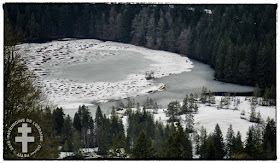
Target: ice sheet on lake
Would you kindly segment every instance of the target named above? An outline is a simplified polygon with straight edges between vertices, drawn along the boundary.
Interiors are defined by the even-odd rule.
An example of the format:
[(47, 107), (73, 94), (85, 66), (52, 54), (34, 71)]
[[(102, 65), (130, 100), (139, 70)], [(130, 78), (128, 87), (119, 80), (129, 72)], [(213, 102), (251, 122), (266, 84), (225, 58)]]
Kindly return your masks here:
[[(153, 71), (156, 78), (177, 74), (184, 72), (190, 71), (193, 66), (191, 61), (187, 58), (174, 53), (157, 50), (153, 50), (128, 44), (112, 42), (104, 42), (92, 39), (83, 39), (85, 40), (54, 41), (40, 44), (36, 43), (31, 43), (21, 44), (16, 46), (17, 51), (22, 55), (27, 66), (38, 75), (37, 84), (43, 88), (48, 97), (49, 101), (65, 108), (69, 108), (78, 107), (74, 104), (92, 104), (94, 101), (105, 102), (109, 100), (129, 97), (133, 97), (144, 94), (150, 91), (159, 91), (163, 83), (159, 83), (155, 84), (152, 80), (145, 80), (145, 72), (149, 71)], [(102, 75), (98, 81), (94, 80), (90, 81), (90, 76), (86, 82), (87, 75), (97, 74), (101, 69), (98, 65), (102, 66), (106, 65), (106, 69), (117, 69), (116, 64), (120, 64), (119, 66), (129, 66), (124, 69), (117, 70), (110, 74), (104, 76), (104, 78), (115, 75), (120, 75), (122, 78), (115, 81), (106, 80), (102, 81)], [(95, 68), (85, 68), (87, 71), (82, 71), (81, 66), (85, 64), (94, 64)], [(124, 58), (128, 61), (121, 63), (115, 58)], [(77, 71), (67, 71), (70, 66)], [(134, 59), (132, 64), (132, 61), (129, 57)], [(75, 74), (79, 77), (74, 78)], [(65, 75), (66, 71), (69, 75)], [(129, 55), (134, 55), (133, 58)], [(107, 64), (100, 64), (105, 62)]]

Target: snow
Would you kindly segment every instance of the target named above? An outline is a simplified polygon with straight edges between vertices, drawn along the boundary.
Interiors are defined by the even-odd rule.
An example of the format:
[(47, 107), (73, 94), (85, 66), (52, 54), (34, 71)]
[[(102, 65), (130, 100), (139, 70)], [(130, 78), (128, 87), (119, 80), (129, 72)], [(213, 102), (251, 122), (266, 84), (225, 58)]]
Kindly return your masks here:
[[(139, 95), (146, 94), (151, 91), (161, 91), (161, 87), (165, 84), (161, 83), (155, 83), (151, 80), (145, 80), (145, 71), (153, 71), (156, 78), (177, 74), (184, 72), (190, 71), (193, 66), (191, 61), (187, 58), (174, 53), (157, 50), (153, 50), (128, 44), (112, 42), (109, 41), (105, 42), (93, 39), (87, 39), (77, 40), (65, 39), (68, 41), (55, 41), (44, 43), (31, 43), (21, 44), (16, 46), (17, 52), (21, 54), (26, 64), (39, 78), (36, 79), (36, 84), (42, 88), (50, 102), (66, 109), (78, 109), (77, 106), (81, 104), (90, 105), (95, 102), (106, 102), (110, 100), (130, 97), (134, 97)], [(139, 62), (139, 66), (146, 61), (150, 65), (136, 72), (126, 72), (120, 81), (86, 81), (82, 79), (73, 80), (73, 79), (68, 76), (64, 73), (72, 66), (84, 66), (87, 64), (97, 65), (103, 62), (113, 60), (116, 56), (121, 58), (130, 55), (130, 53), (134, 53), (144, 58), (144, 61)], [(78, 72), (72, 72), (78, 74), (87, 73), (77, 71)], [(87, 76), (87, 74), (82, 75)]]
[(158, 109), (158, 110), (157, 114), (154, 114), (155, 121), (161, 121), (165, 123), (163, 124), (166, 124), (168, 119), (170, 118), (168, 117), (167, 117), (164, 111), (167, 109)]
[(205, 13), (210, 14), (212, 14), (212, 10), (208, 9), (204, 9)]
[[(238, 131), (240, 131), (242, 137), (242, 141), (246, 141), (247, 133), (249, 127), (257, 123), (249, 122), (251, 110), (251, 97), (239, 96), (230, 99), (230, 104), (228, 108), (224, 107), (223, 109), (217, 109), (217, 105), (220, 103), (222, 96), (215, 96), (216, 104), (212, 106), (209, 106), (205, 104), (199, 104), (198, 112), (194, 114), (194, 128), (199, 132), (202, 126), (206, 129), (208, 134), (213, 133), (216, 125), (218, 123), (225, 139), (228, 129), (231, 123), (236, 136)], [(265, 122), (268, 118), (276, 120), (276, 106), (262, 106), (256, 105), (256, 116), (258, 112), (260, 112), (262, 120)], [(167, 108), (158, 109), (158, 113), (154, 114), (154, 120), (163, 122), (164, 125), (166, 125), (169, 118), (166, 116), (165, 112)], [(180, 116), (182, 126), (185, 128), (186, 126), (185, 118), (185, 114)], [(122, 120), (126, 130), (128, 126), (127, 116), (123, 116)], [(239, 105), (237, 105), (237, 111), (234, 105), (234, 100), (238, 100), (237, 99), (241, 100)], [(244, 117), (247, 119), (241, 119), (241, 113), (244, 109), (245, 113)], [(117, 112), (121, 115), (125, 112), (125, 109)], [(153, 109), (146, 109), (146, 111), (153, 112)]]
[[(85, 159), (100, 158), (101, 156), (95, 153), (99, 152), (98, 151), (98, 147), (94, 148), (83, 148), (79, 149), (79, 153), (80, 151), (81, 153), (85, 158)], [(73, 156), (76, 154), (73, 152), (60, 152), (58, 159), (62, 159), (68, 156)]]
[(87, 106), (91, 106), (94, 104), (90, 104), (78, 103), (72, 103), (68, 104), (60, 105), (58, 106), (61, 107), (65, 109), (72, 108), (80, 108), (78, 107), (84, 105)]
[(69, 156), (73, 156), (74, 154), (74, 152), (60, 152), (58, 159), (62, 159)]
[[(228, 129), (231, 123), (235, 133), (236, 135), (239, 130), (240, 132), (242, 137), (242, 141), (246, 141), (245, 140), (247, 136), (247, 133), (249, 126), (255, 125), (257, 123), (249, 122), (249, 119), (251, 111), (251, 103), (249, 100), (245, 100), (246, 97), (242, 96), (235, 97), (239, 99), (240, 99), (240, 104), (237, 106), (238, 110), (234, 110), (233, 102), (231, 99), (231, 104), (230, 104), (228, 109), (218, 109), (215, 107), (210, 106), (206, 106), (203, 104), (201, 104), (198, 110), (198, 113), (194, 115), (194, 123), (195, 123), (194, 127), (199, 130), (203, 125), (205, 129), (206, 127), (207, 133), (213, 133), (216, 125), (218, 123), (223, 134), (224, 138), (225, 138)], [(256, 110), (256, 116), (259, 111), (260, 111), (262, 120), (266, 121), (269, 116), (272, 119), (276, 120), (276, 107), (274, 106), (261, 106), (257, 105)], [(222, 96), (217, 96), (215, 97), (217, 106), (220, 103)], [(241, 119), (241, 113), (244, 109), (245, 113), (244, 117), (247, 119)]]

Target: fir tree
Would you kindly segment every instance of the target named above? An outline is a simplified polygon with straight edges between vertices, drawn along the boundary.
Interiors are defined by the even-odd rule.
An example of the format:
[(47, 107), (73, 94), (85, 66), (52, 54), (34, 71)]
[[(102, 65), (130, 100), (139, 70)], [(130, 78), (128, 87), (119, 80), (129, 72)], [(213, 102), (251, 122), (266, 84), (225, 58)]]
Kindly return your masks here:
[(263, 158), (266, 159), (271, 159), (275, 160), (276, 158), (276, 124), (274, 120), (275, 119), (271, 119), (271, 121), (268, 117), (266, 126), (264, 130), (263, 141), (262, 150), (263, 148)]
[(142, 130), (137, 138), (136, 144), (134, 146), (132, 150), (132, 155), (134, 158), (141, 159), (150, 159), (154, 157), (155, 150), (154, 149), (152, 145), (152, 140), (151, 138), (147, 138), (145, 132)]
[(202, 159), (206, 159), (207, 145), (207, 139), (208, 137), (206, 129), (202, 126), (200, 132), (201, 132), (200, 137), (200, 144), (201, 144), (199, 148), (199, 152), (201, 160)]
[(81, 119), (78, 113), (76, 112), (74, 116), (74, 120), (73, 125), (77, 131), (81, 131), (82, 129)]
[(183, 101), (183, 104), (181, 109), (181, 113), (184, 114), (190, 112), (191, 112), (193, 111), (189, 109), (188, 102), (188, 96), (187, 94)]
[(127, 148), (127, 144), (125, 135), (122, 133), (118, 133), (117, 136), (113, 137), (112, 140), (112, 146), (108, 153), (109, 157), (118, 158), (125, 158), (127, 157), (126, 152)]
[(232, 126), (230, 123), (230, 127), (228, 129), (226, 137), (226, 147), (225, 149), (227, 158), (231, 158), (233, 154), (234, 150), (235, 140), (234, 132), (232, 128)]
[(172, 126), (173, 130), (169, 135), (167, 139), (162, 145), (162, 149), (161, 154), (163, 158), (174, 159), (191, 159), (192, 157), (192, 144), (190, 140), (189, 141), (188, 133), (185, 132), (182, 127), (180, 123), (178, 121), (177, 126), (178, 127)]
[(62, 133), (62, 129), (64, 124), (64, 115), (65, 115), (62, 108), (56, 108), (53, 112), (53, 118), (54, 124), (54, 128), (57, 134), (61, 134)]
[(222, 133), (218, 124), (217, 124), (214, 131), (213, 138), (214, 142), (216, 159), (223, 159), (224, 155), (225, 157), (224, 146), (223, 137)]
[(73, 141), (72, 143), (73, 137), (73, 131), (74, 133), (73, 128), (72, 121), (69, 115), (65, 118), (64, 123), (64, 125), (62, 131), (65, 138), (65, 139), (64, 143), (65, 142), (63, 146), (64, 151), (69, 151), (67, 152), (73, 151)]
[(216, 151), (216, 149), (214, 141), (214, 137), (213, 135), (209, 135), (208, 140), (207, 138), (207, 143), (206, 150), (205, 159), (212, 160), (216, 160), (221, 158), (218, 158)]
[(167, 112), (167, 116), (171, 117), (169, 119), (170, 122), (174, 122), (177, 121), (177, 118), (179, 114), (180, 109), (180, 105), (178, 101), (173, 101), (168, 104)]
[(194, 129), (193, 130), (194, 122), (194, 117), (192, 113), (189, 113), (185, 115), (186, 119), (185, 122), (186, 120), (186, 130), (190, 133), (192, 133)]
[(239, 155), (237, 154), (243, 153), (244, 149), (243, 144), (241, 137), (241, 133), (238, 131), (235, 137), (233, 147), (233, 152), (234, 156)]
[(261, 158), (261, 149), (262, 151), (261, 144), (261, 134), (260, 130), (256, 127), (252, 126), (250, 126), (248, 131), (247, 133), (247, 137), (246, 141), (245, 148), (246, 153), (250, 156), (250, 158), (256, 159)]

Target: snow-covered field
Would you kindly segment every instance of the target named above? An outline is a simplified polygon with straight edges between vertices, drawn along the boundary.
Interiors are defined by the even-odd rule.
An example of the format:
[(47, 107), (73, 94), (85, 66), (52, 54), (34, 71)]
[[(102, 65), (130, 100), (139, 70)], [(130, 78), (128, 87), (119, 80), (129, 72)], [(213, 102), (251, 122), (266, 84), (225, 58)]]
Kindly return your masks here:
[[(232, 102), (226, 108), (224, 105), (223, 109), (217, 109), (217, 104), (218, 106), (223, 96), (215, 96), (216, 104), (209, 106), (205, 104), (199, 104), (198, 112), (194, 114), (194, 128), (199, 132), (202, 126), (206, 129), (208, 134), (214, 132), (215, 125), (218, 123), (220, 127), (224, 137), (225, 138), (228, 129), (231, 123), (236, 135), (239, 130), (242, 137), (242, 141), (246, 141), (245, 140), (247, 136), (248, 127), (254, 125), (257, 123), (249, 122), (251, 110), (251, 104), (250, 99), (252, 98), (241, 96), (237, 96), (236, 98), (229, 100)], [(265, 122), (268, 118), (276, 120), (276, 106), (259, 106), (258, 104), (255, 110), (256, 114), (260, 112), (262, 120)], [(163, 122), (163, 124), (167, 124), (167, 120), (170, 118), (166, 116), (165, 110), (166, 112), (167, 108), (158, 109), (158, 113), (154, 115), (154, 119)], [(122, 116), (122, 119), (125, 129), (128, 127), (127, 116)], [(183, 127), (186, 127), (185, 115), (181, 115), (181, 122)], [(241, 103), (236, 106), (233, 101), (238, 99), (239, 99)], [(121, 110), (123, 111), (118, 111), (119, 114), (123, 114), (126, 110)], [(152, 112), (154, 109), (148, 109), (146, 110)], [(244, 109), (245, 115), (241, 115)], [(132, 110), (136, 110), (134, 107)], [(237, 109), (234, 108), (237, 107)]]
[[(246, 139), (249, 126), (255, 125), (257, 123), (249, 122), (251, 111), (251, 103), (249, 100), (245, 100), (246, 97), (236, 97), (240, 99), (240, 103), (241, 104), (237, 105), (237, 110), (233, 109), (235, 108), (233, 102), (229, 105), (228, 110), (225, 106), (224, 109), (217, 109), (216, 107), (206, 106), (203, 104), (201, 104), (198, 110), (198, 113), (194, 115), (194, 121), (195, 125), (194, 127), (199, 130), (203, 125), (205, 129), (206, 127), (207, 133), (211, 133), (213, 132), (216, 125), (218, 123), (220, 127), (224, 137), (225, 137), (230, 124), (232, 124), (233, 129), (236, 135), (238, 131), (240, 131), (242, 138), (243, 142)], [(271, 120), (272, 118), (276, 121), (276, 107), (274, 106), (261, 106), (257, 105), (256, 110), (255, 108), (256, 116), (258, 112), (260, 112), (262, 120), (265, 122), (269, 116)], [(222, 96), (216, 96), (216, 104), (218, 105), (220, 102)], [(240, 114), (244, 111), (242, 110), (244, 110), (245, 114), (244, 116)], [(241, 119), (241, 117), (245, 118), (247, 119)]]
[[(187, 58), (174, 53), (164, 51), (154, 50), (127, 44), (112, 42), (107, 42), (91, 39), (86, 39), (82, 40), (54, 41), (46, 43), (31, 43), (21, 44), (16, 46), (17, 51), (22, 55), (26, 64), (35, 74), (39, 76), (36, 83), (43, 88), (50, 102), (56, 105), (61, 106), (65, 109), (69, 108), (73, 109), (82, 104), (90, 105), (94, 102), (106, 102), (109, 100), (129, 97), (133, 97), (144, 94), (150, 91), (161, 91), (163, 83), (156, 84), (151, 80), (145, 80), (145, 73), (148, 71), (153, 71), (156, 78), (167, 76), (171, 74), (175, 74), (190, 71), (193, 66), (191, 61)], [(82, 72), (77, 67), (94, 65), (97, 65), (103, 62), (109, 63), (106, 66), (102, 65), (105, 69), (110, 69), (110, 65), (114, 64), (113, 70), (119, 62), (114, 57), (123, 58), (128, 58), (131, 53), (135, 53), (135, 57), (139, 57), (139, 62), (132, 63), (132, 68), (128, 68), (127, 72), (121, 72), (117, 71), (110, 74), (113, 75), (124, 75), (121, 79), (114, 81), (90, 81), (90, 77), (87, 81), (83, 79), (91, 76), (93, 72), (99, 70), (93, 69), (88, 69)], [(140, 67), (148, 63), (150, 64), (134, 72), (130, 70), (136, 67)], [(76, 72), (69, 72), (70, 67), (76, 67)], [(70, 75), (65, 75), (66, 71)], [(127, 59), (128, 64), (131, 61)], [(82, 78), (78, 77), (82, 74)]]

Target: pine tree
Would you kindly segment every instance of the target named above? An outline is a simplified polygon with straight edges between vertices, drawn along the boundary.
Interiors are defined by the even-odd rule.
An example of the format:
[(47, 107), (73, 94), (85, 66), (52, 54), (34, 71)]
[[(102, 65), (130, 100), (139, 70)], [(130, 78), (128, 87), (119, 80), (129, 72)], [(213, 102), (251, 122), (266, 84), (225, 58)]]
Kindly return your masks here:
[(73, 125), (77, 131), (81, 131), (82, 129), (81, 118), (77, 112), (76, 112), (74, 116), (74, 120)]
[(133, 158), (142, 159), (150, 159), (154, 157), (154, 156), (155, 151), (152, 145), (152, 140), (151, 138), (147, 138), (145, 132), (142, 130), (137, 138), (136, 144), (134, 146), (132, 150), (132, 154)]
[(198, 135), (197, 130), (194, 130), (193, 135), (193, 139), (195, 143), (195, 154), (198, 155), (199, 154), (200, 140), (199, 133)]
[(223, 158), (225, 155), (224, 146), (223, 137), (222, 133), (218, 124), (217, 124), (214, 131), (213, 138), (214, 142), (216, 159), (223, 159)]
[(244, 149), (243, 144), (241, 137), (241, 133), (238, 131), (235, 137), (233, 147), (233, 153), (235, 157), (237, 154), (243, 153)]
[(108, 153), (108, 156), (114, 158), (125, 158), (127, 157), (126, 152), (127, 148), (127, 144), (125, 135), (122, 133), (118, 133), (117, 136), (113, 137), (112, 140), (112, 146)]
[(56, 108), (53, 112), (53, 118), (54, 124), (54, 128), (57, 134), (61, 134), (62, 133), (62, 129), (64, 124), (64, 115), (65, 115), (62, 108)]
[(257, 123), (261, 123), (262, 121), (261, 115), (259, 111), (256, 118), (255, 119), (256, 124)]
[(207, 139), (208, 137), (206, 129), (202, 126), (200, 132), (201, 132), (200, 137), (200, 144), (201, 144), (199, 148), (199, 152), (201, 160), (202, 159), (206, 159), (207, 145)]
[(162, 145), (162, 149), (161, 154), (163, 158), (174, 159), (191, 159), (192, 157), (192, 144), (190, 140), (189, 141), (188, 133), (185, 132), (182, 127), (180, 123), (178, 121), (177, 126), (178, 127), (172, 126), (173, 130), (169, 135), (167, 139)]
[(95, 122), (97, 126), (100, 126), (103, 122), (103, 117), (102, 112), (100, 108), (100, 106), (98, 106), (97, 109), (95, 118)]
[(232, 128), (232, 126), (230, 123), (230, 127), (228, 129), (226, 137), (226, 147), (225, 149), (227, 158), (231, 158), (233, 156), (234, 152), (235, 139), (234, 132)]
[(198, 108), (197, 104), (195, 103), (195, 99), (193, 94), (191, 93), (188, 102), (189, 100), (189, 110), (196, 112)]
[(187, 94), (183, 101), (183, 104), (181, 110), (181, 114), (185, 114), (186, 113), (191, 112), (193, 111), (189, 109), (188, 102), (188, 96)]
[(156, 153), (156, 158), (159, 158), (160, 156), (160, 152), (162, 145), (162, 143), (165, 139), (165, 127), (161, 121), (156, 121), (155, 126), (155, 138), (157, 138), (152, 141), (154, 141), (154, 145)]
[(264, 130), (263, 141), (262, 150), (263, 148), (263, 158), (266, 159), (271, 159), (275, 160), (276, 158), (276, 124), (274, 120), (275, 119), (271, 119), (271, 121), (268, 117), (266, 126)]
[(75, 154), (76, 152), (76, 154), (80, 152), (79, 149), (82, 148), (82, 144), (80, 134), (76, 131), (74, 131), (73, 136), (73, 150)]
[(80, 137), (83, 141), (83, 145), (88, 148), (89, 146), (93, 145), (93, 131), (94, 125), (93, 120), (88, 109), (85, 105), (81, 105), (83, 106), (79, 106), (78, 112), (75, 113), (73, 125), (78, 132), (79, 130)]
[(207, 101), (208, 103), (207, 94), (207, 88), (203, 86), (201, 95), (200, 100), (204, 105)]
[(156, 39), (157, 29), (156, 31), (157, 27), (156, 28), (157, 24), (154, 14), (155, 16), (154, 12), (152, 15), (154, 16), (150, 17), (149, 22), (147, 27), (146, 42), (146, 46), (149, 48), (155, 48), (156, 44)]
[(178, 124), (179, 136), (180, 137), (183, 139), (182, 142), (182, 158), (185, 159), (192, 159), (193, 155), (192, 154), (193, 149), (192, 148), (192, 141), (190, 140), (189, 133), (185, 131), (183, 131), (183, 128), (179, 125), (181, 124)]
[(111, 119), (111, 133), (112, 137), (114, 137), (118, 135), (120, 133), (124, 133), (124, 128), (122, 122), (122, 121), (116, 114), (114, 107), (112, 108)]
[(254, 88), (253, 92), (253, 96), (257, 98), (260, 96), (260, 92), (259, 85), (257, 83), (256, 86)]
[(179, 142), (177, 142), (177, 136), (175, 132), (174, 132), (170, 134), (169, 135), (167, 139), (162, 146), (162, 150), (161, 154), (163, 158), (174, 159), (179, 159), (182, 153), (182, 150), (181, 152), (179, 145), (178, 147)]
[(256, 106), (252, 104), (251, 105), (251, 110), (250, 117), (249, 121), (252, 122), (256, 122), (256, 115), (255, 108)]
[(212, 160), (216, 160), (221, 158), (218, 158), (216, 151), (216, 149), (214, 141), (214, 137), (213, 135), (209, 135), (207, 140), (207, 144), (206, 149), (205, 159)]
[(194, 125), (194, 117), (192, 113), (189, 113), (185, 115), (186, 119), (185, 118), (186, 124), (186, 130), (190, 133), (192, 133), (194, 129), (193, 127)]
[(167, 27), (165, 19), (163, 15), (164, 15), (162, 9), (160, 12), (160, 20), (158, 22), (158, 30), (159, 32), (157, 41), (157, 45), (159, 49), (165, 49), (166, 47), (165, 39), (166, 37), (166, 29)]
[(69, 151), (73, 151), (73, 131), (74, 133), (73, 128), (72, 121), (69, 115), (65, 118), (63, 127), (62, 131), (64, 138), (65, 136), (65, 141), (63, 142), (65, 142), (63, 146), (63, 150), (66, 151), (71, 152)]
[(177, 116), (179, 115), (180, 107), (180, 103), (177, 101), (173, 101), (168, 104), (167, 112), (167, 116), (171, 117), (169, 119), (170, 122), (174, 122), (177, 121)]
[(102, 113), (101, 109), (98, 105), (95, 118), (95, 130), (96, 140), (98, 148), (98, 154), (102, 155), (106, 155), (110, 146), (112, 145), (112, 138), (111, 123), (110, 119), (107, 119), (106, 115)]
[(261, 152), (262, 148), (261, 147), (261, 133), (259, 128), (252, 126), (250, 126), (248, 132), (247, 131), (247, 136), (245, 148), (245, 152), (253, 159), (256, 159), (261, 158)]

